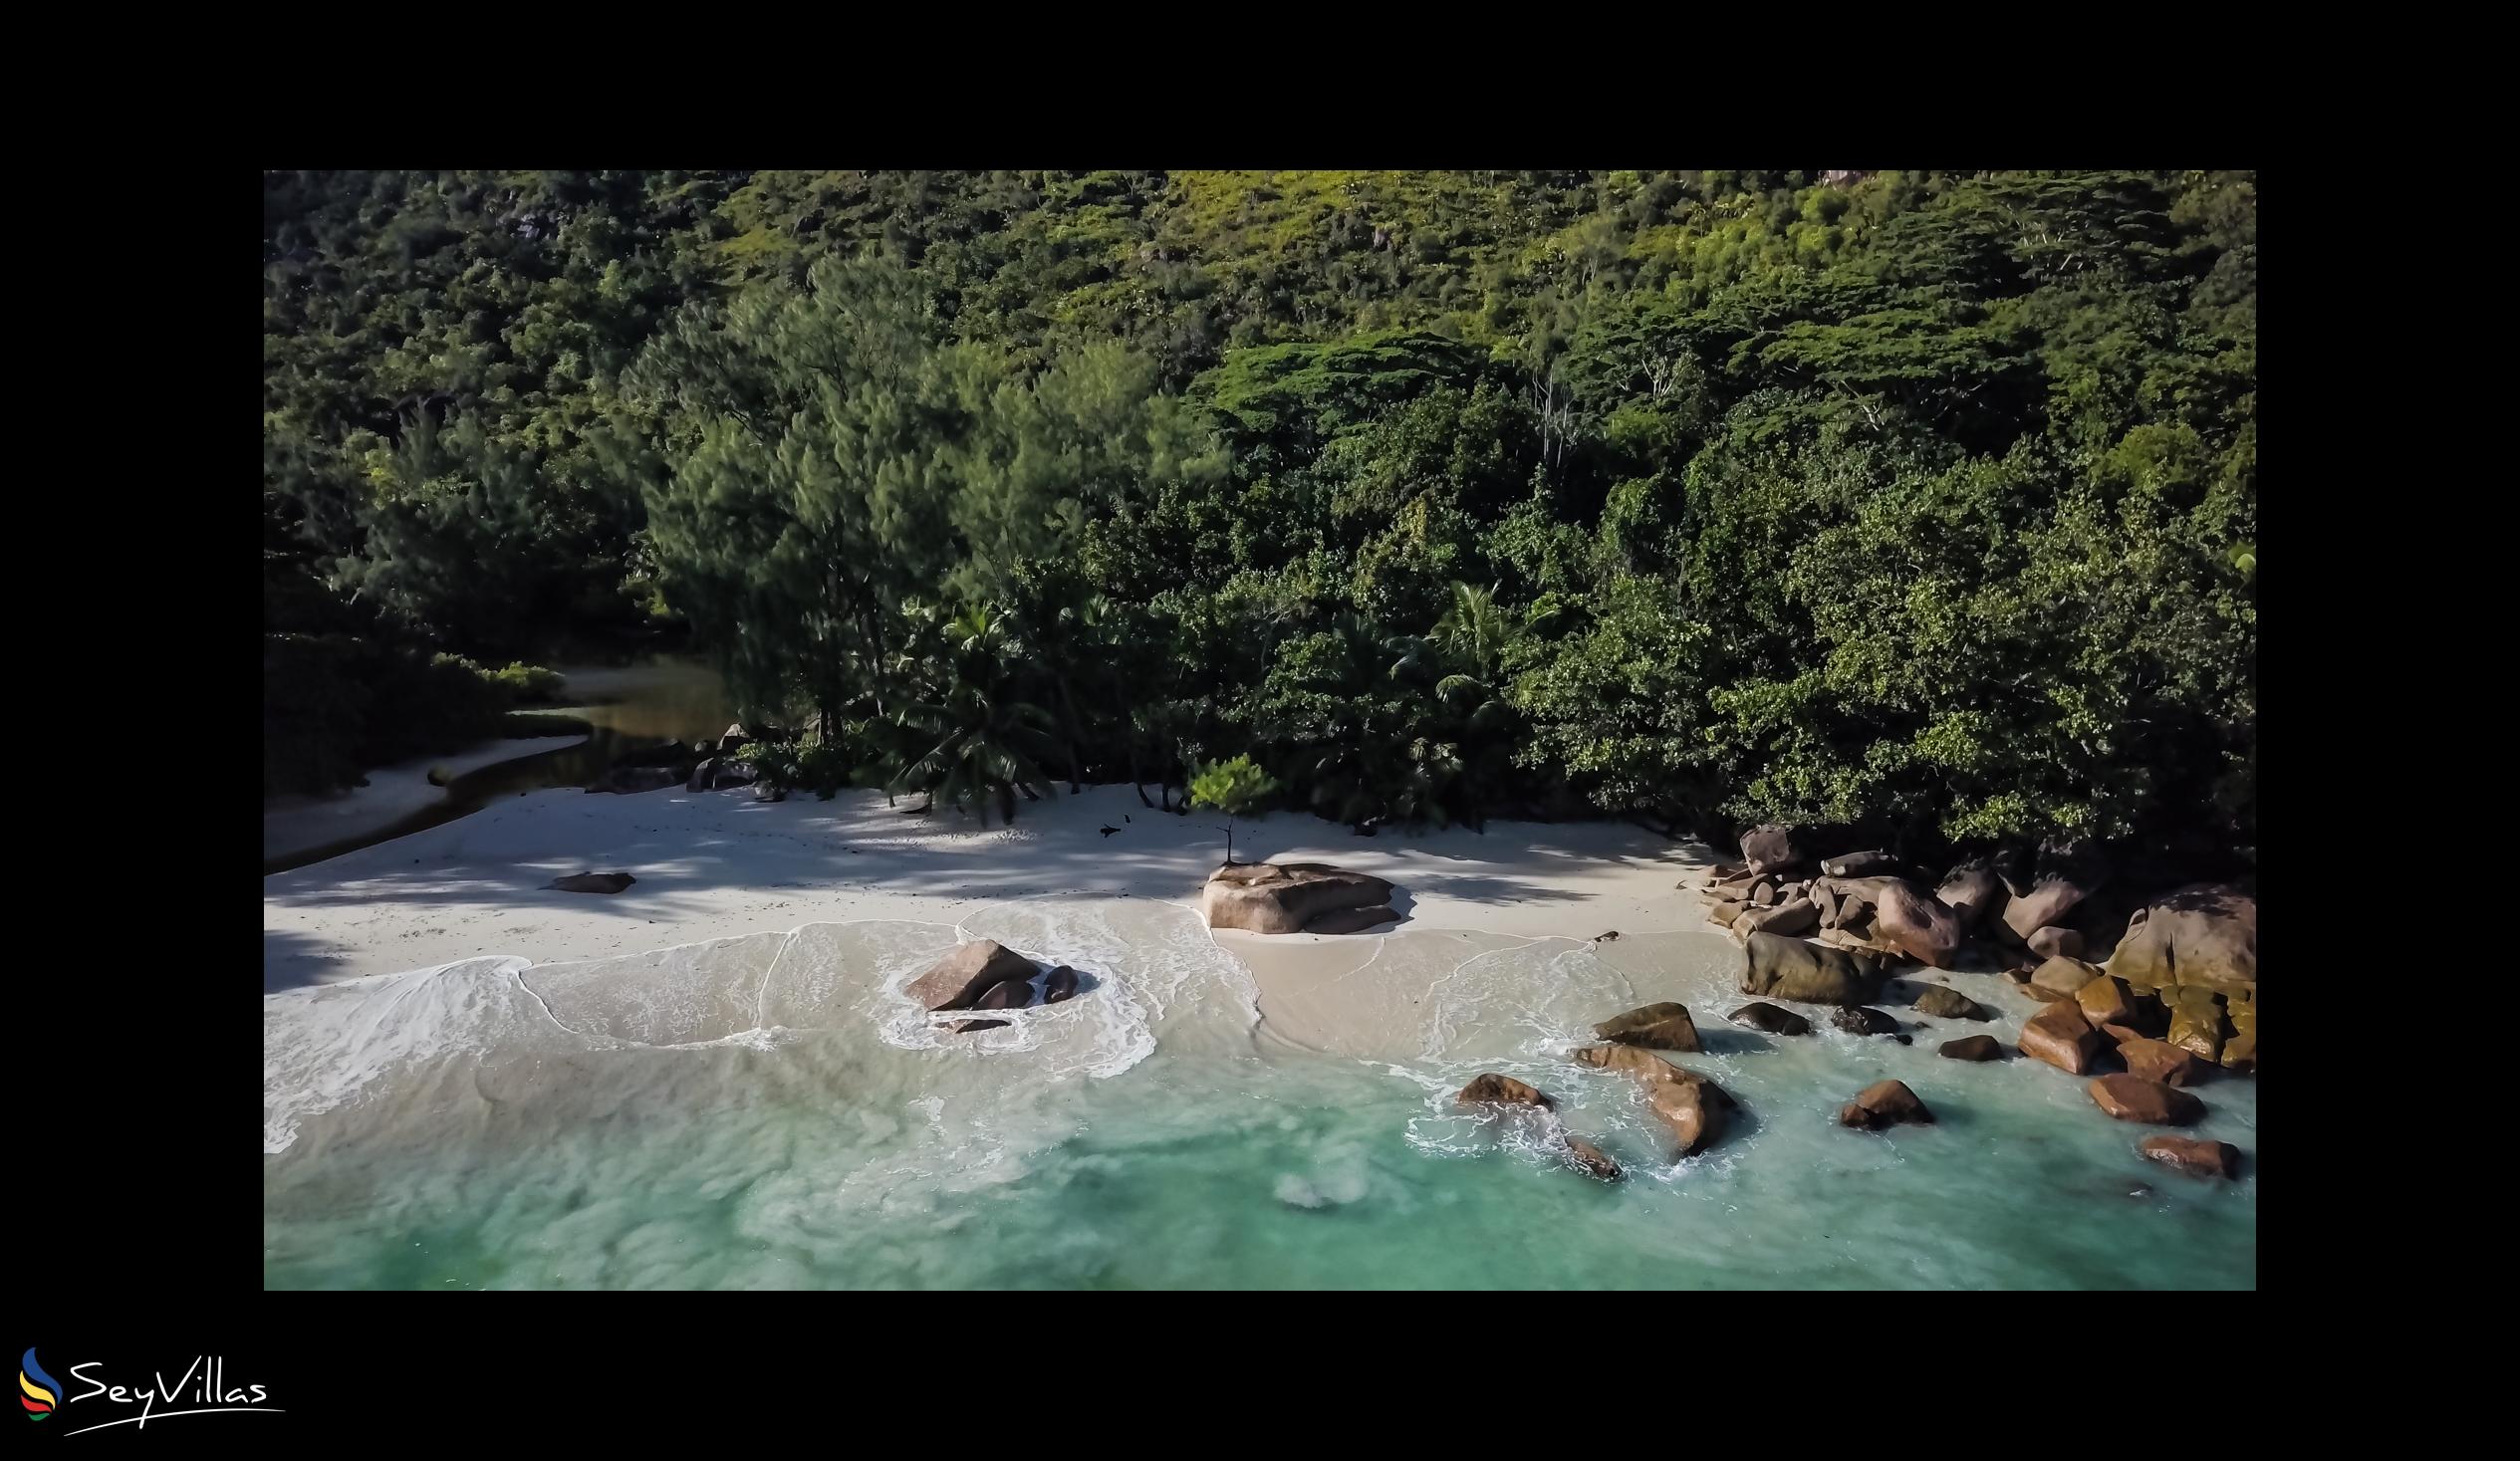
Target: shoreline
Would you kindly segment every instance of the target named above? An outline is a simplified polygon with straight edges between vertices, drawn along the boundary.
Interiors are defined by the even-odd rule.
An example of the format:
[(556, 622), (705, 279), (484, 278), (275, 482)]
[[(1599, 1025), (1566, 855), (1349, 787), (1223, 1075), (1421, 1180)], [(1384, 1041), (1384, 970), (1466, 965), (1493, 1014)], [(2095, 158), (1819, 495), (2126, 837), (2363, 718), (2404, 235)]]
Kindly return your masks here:
[[(827, 804), (807, 796), (759, 804), (744, 790), (614, 795), (559, 789), (526, 794), (434, 827), (265, 877), (265, 991), (422, 969), (473, 957), (512, 955), (535, 963), (602, 957), (834, 922), (889, 917), (952, 924), (984, 906), (1064, 894), (1143, 897), (1197, 910), (1204, 881), (1221, 859), (1224, 840), (1197, 812), (1184, 819), (1142, 807), (1123, 783), (1027, 804), (1012, 827), (942, 812), (912, 818), (885, 807), (881, 791), (848, 790)], [(1353, 944), (1360, 958), (1391, 932), (1448, 929), (1518, 940), (1713, 930), (1698, 900), (1675, 885), (1716, 860), (1709, 850), (1615, 821), (1550, 824), (1491, 822), (1484, 834), (1463, 828), (1363, 838), (1308, 814), (1284, 812), (1235, 824), (1241, 860), (1323, 860), (1390, 879), (1407, 898), (1404, 921), (1359, 935), (1221, 933), (1217, 943), (1240, 962), (1325, 967), (1346, 957), (1325, 945)], [(542, 885), (577, 871), (627, 871), (638, 880), (619, 895), (569, 894)]]

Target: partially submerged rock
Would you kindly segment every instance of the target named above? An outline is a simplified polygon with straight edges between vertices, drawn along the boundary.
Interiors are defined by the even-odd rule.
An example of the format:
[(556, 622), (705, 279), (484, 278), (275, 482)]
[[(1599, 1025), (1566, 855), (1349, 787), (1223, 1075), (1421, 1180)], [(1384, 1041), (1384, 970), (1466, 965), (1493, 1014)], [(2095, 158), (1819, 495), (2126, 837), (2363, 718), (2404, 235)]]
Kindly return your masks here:
[(1932, 1113), (1907, 1086), (1895, 1080), (1885, 1080), (1868, 1088), (1840, 1111), (1841, 1125), (1862, 1129), (1878, 1129), (1899, 1123), (1931, 1124), (1934, 1120)]
[(2116, 1074), (2100, 1077), (2086, 1088), (2103, 1110), (2117, 1119), (2163, 1125), (2189, 1125), (2202, 1118), (2205, 1108), (2201, 1100), (2186, 1092), (2130, 1074)]
[(2140, 1038), (2119, 1044), (2118, 1053), (2127, 1066), (2128, 1073), (2141, 1079), (2179, 1088), (2195, 1085), (2203, 1080), (2207, 1069), (2191, 1052), (2163, 1041)]
[(1993, 1019), (1992, 1014), (1974, 1001), (1947, 986), (1928, 983), (1911, 1004), (1920, 1014), (1935, 1018), (1985, 1021)]
[(1665, 1002), (1635, 1009), (1594, 1026), (1596, 1037), (1614, 1043), (1687, 1053), (1699, 1052), (1702, 1047), (1689, 1012), (1681, 1004)]
[(2241, 1155), (2236, 1146), (2223, 1142), (2156, 1134), (2145, 1139), (2139, 1145), (2142, 1155), (2196, 1178), (2236, 1179)]
[(1030, 960), (992, 940), (981, 940), (962, 944), (907, 985), (904, 992), (929, 1011), (973, 1008), (981, 997), (1008, 980), (1030, 980), (1035, 970)]
[(1079, 988), (1079, 979), (1076, 971), (1070, 966), (1060, 965), (1050, 971), (1045, 981), (1043, 1001), (1044, 1005), (1060, 1003), (1075, 996)]
[[(1231, 864), (1217, 869), (1206, 884), (1202, 908), (1210, 928), (1240, 929), (1261, 934), (1283, 934), (1310, 931), (1314, 921), (1331, 914), (1386, 906), (1394, 888), (1388, 881), (1324, 863)], [(1343, 927), (1354, 920), (1338, 920)]]
[(1697, 1154), (1721, 1137), (1728, 1113), (1737, 1108), (1737, 1102), (1710, 1079), (1679, 1068), (1644, 1050), (1634, 1046), (1607, 1045), (1581, 1048), (1570, 1058), (1583, 1065), (1626, 1072), (1643, 1085), (1648, 1105), (1675, 1137), (1682, 1157)]
[(1857, 1007), (1839, 1008), (1830, 1018), (1834, 1028), (1860, 1036), (1884, 1036), (1897, 1034), (1897, 1025), (1894, 1019), (1884, 1012), (1876, 1009)]
[(2101, 977), (2101, 970), (2096, 966), (2068, 956), (2054, 956), (2042, 963), (2030, 977), (2029, 984), (2033, 989), (2046, 992), (2059, 998), (2072, 999), (2088, 984)]
[(1808, 1035), (1813, 1027), (1806, 1017), (1766, 1002), (1754, 1002), (1732, 1012), (1727, 1018), (1732, 1022), (1773, 1035), (1792, 1037)]
[(617, 894), (637, 881), (632, 875), (622, 872), (583, 872), (559, 877), (545, 886), (550, 889), (584, 893)]
[(1456, 1103), (1468, 1105), (1493, 1103), (1520, 1105), (1549, 1109), (1554, 1107), (1554, 1099), (1527, 1084), (1492, 1072), (1477, 1077), (1456, 1095)]
[(1991, 1036), (1980, 1034), (1943, 1043), (1938, 1049), (1938, 1055), (1945, 1058), (1974, 1062), (1996, 1061), (2003, 1058), (2003, 1046)]
[(1622, 1178), (1623, 1172), (1619, 1165), (1591, 1141), (1571, 1134), (1565, 1137), (1564, 1150), (1569, 1164), (1588, 1175), (1604, 1181), (1616, 1181)]
[(2075, 997), (2088, 1022), (2097, 1027), (2120, 1026), (2139, 1029), (2146, 1020), (2146, 1012), (2124, 981), (2104, 974), (2084, 984)]
[(2087, 1023), (2078, 1006), (2068, 1000), (2050, 1004), (2025, 1023), (2017, 1046), (2023, 1055), (2048, 1063), (2076, 1076), (2089, 1073), (2105, 1046), (2104, 1038)]
[(1879, 964), (1870, 957), (1775, 934), (1751, 933), (1745, 941), (1745, 967), (1740, 986), (1743, 993), (1811, 1003), (1860, 1006), (1879, 996), (1884, 976)]

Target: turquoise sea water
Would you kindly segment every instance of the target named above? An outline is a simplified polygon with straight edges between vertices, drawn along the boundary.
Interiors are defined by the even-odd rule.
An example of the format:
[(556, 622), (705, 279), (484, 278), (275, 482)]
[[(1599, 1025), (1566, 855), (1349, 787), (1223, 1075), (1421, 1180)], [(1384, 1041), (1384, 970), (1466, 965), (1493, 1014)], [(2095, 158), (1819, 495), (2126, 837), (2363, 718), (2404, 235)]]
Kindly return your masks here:
[[(1989, 976), (1947, 976), (2003, 1017), (1991, 1025), (1917, 1021), (1897, 995), (1886, 999), (1913, 1046), (1826, 1031), (1789, 1041), (1728, 1026), (1738, 950), (1717, 934), (1637, 935), (1603, 946), (1412, 927), (1339, 951), (1355, 969), (1289, 988), (1281, 1021), (1262, 1022), (1253, 975), (1184, 908), (1139, 900), (1072, 898), (1003, 905), (954, 925), (890, 921), (834, 924), (575, 965), (490, 959), (267, 997), (266, 1283), (273, 1288), (2254, 1288), (2254, 1082), (2208, 1082), (2203, 1135), (2235, 1142), (2252, 1158), (2240, 1183), (2195, 1182), (2136, 1154), (2144, 1128), (2102, 1115), (2077, 1079), (2032, 1061), (1969, 1065), (1935, 1056), (1939, 1041), (1983, 1030), (2008, 1043), (2034, 1005)], [(1670, 1059), (1716, 1078), (1745, 1107), (1725, 1139), (1698, 1158), (1676, 1162), (1627, 1077), (1566, 1062), (1594, 1020), (1660, 998), (1687, 1003), (1710, 1049)], [(939, 1036), (897, 988), (961, 936), (989, 937), (1088, 974), (1081, 996), (981, 1035)], [(1629, 1170), (1607, 1185), (1565, 1167), (1538, 1125), (1460, 1112), (1449, 1096), (1482, 1070), (1515, 1075), (1558, 1097), (1566, 1129), (1593, 1137)], [(1907, 1081), (1940, 1120), (1875, 1135), (1836, 1126), (1837, 1107), (1884, 1075)]]

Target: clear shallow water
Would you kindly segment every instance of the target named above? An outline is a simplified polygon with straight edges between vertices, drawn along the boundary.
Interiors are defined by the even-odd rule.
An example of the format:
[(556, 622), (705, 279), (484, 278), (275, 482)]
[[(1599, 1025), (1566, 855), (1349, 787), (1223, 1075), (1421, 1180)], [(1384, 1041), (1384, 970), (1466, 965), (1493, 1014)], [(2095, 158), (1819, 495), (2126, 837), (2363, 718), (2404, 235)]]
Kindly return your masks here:
[[(892, 921), (834, 924), (575, 965), (491, 959), (267, 997), (266, 1283), (273, 1288), (2254, 1288), (2254, 1083), (2210, 1082), (2202, 1135), (2233, 1141), (2253, 1158), (2240, 1184), (2196, 1183), (2139, 1157), (2142, 1128), (2107, 1119), (2073, 1077), (2029, 1061), (1971, 1066), (1932, 1055), (1939, 1040), (1986, 1030), (2008, 1041), (2033, 1007), (1989, 977), (1949, 980), (2005, 1016), (1992, 1026), (1935, 1021), (1907, 1047), (1829, 1032), (1787, 1041), (1729, 1027), (1733, 948), (1717, 935), (1637, 935), (1608, 946), (1408, 928), (1298, 988), (1272, 972), (1269, 1024), (1252, 976), (1183, 908), (1137, 900), (1066, 898), (999, 906), (955, 926)], [(1655, 998), (1687, 1003), (1710, 1049), (1676, 1061), (1714, 1076), (1747, 1107), (1724, 1141), (1676, 1164), (1629, 1079), (1565, 1062), (1591, 1021)], [(939, 1036), (896, 989), (962, 935), (987, 936), (1086, 972), (1082, 995), (977, 1036)], [(1483, 1069), (1513, 1074), (1558, 1096), (1568, 1129), (1593, 1137), (1630, 1171), (1617, 1186), (1577, 1176), (1519, 1127), (1457, 1112), (1449, 1095)], [(1885, 1074), (1907, 1081), (1939, 1115), (1938, 1125), (1860, 1134), (1835, 1125), (1837, 1106)]]

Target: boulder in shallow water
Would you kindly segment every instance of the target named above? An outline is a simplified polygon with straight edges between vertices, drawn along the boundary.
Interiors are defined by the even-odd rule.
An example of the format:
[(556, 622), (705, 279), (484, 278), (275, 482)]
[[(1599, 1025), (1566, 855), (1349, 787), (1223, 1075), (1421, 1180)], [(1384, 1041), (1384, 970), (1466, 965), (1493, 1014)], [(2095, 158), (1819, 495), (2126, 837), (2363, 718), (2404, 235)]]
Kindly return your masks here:
[(1327, 914), (1387, 904), (1394, 887), (1386, 880), (1322, 863), (1231, 864), (1217, 869), (1206, 883), (1203, 908), (1209, 927), (1239, 929), (1262, 934), (1285, 934), (1307, 931), (1312, 921)]
[(1551, 1097), (1523, 1082), (1488, 1072), (1477, 1077), (1456, 1095), (1456, 1102), (1467, 1105), (1494, 1103), (1520, 1105), (1549, 1109), (1556, 1104)]
[(2140, 1038), (2120, 1043), (2117, 1051), (2127, 1067), (2128, 1073), (2141, 1079), (2179, 1088), (2195, 1085), (2204, 1079), (2207, 1069), (2190, 1051), (2158, 1040)]
[(2142, 1155), (2194, 1177), (2236, 1179), (2241, 1155), (2236, 1146), (2223, 1142), (2165, 1135), (2144, 1138), (2140, 1147)]
[(1687, 1053), (1700, 1052), (1701, 1044), (1689, 1012), (1681, 1004), (1665, 1002), (1635, 1009), (1594, 1026), (1596, 1037), (1615, 1043)]
[(2193, 884), (2179, 889), (2136, 911), (2110, 959), (2107, 971), (2141, 990), (2199, 985), (2228, 995), (2255, 989), (2256, 911), (2253, 897), (2220, 884)]
[(1885, 977), (1878, 963), (1871, 957), (1776, 934), (1752, 933), (1745, 940), (1745, 964), (1740, 986), (1742, 993), (1812, 1003), (1854, 1006), (1878, 998)]
[(2075, 1076), (2089, 1073), (2105, 1046), (2104, 1038), (2087, 1023), (2078, 1006), (2069, 1000), (2050, 1004), (2024, 1024), (2017, 1046), (2023, 1055), (2048, 1063)]
[(1079, 988), (1079, 978), (1076, 971), (1070, 966), (1060, 965), (1051, 970), (1046, 977), (1043, 1000), (1044, 1005), (1060, 1003), (1075, 996)]
[(2072, 928), (2052, 925), (2038, 928), (2025, 940), (2031, 951), (2045, 958), (2064, 957), (2079, 957), (2084, 951), (2084, 941), (2081, 933)]
[(617, 894), (637, 881), (632, 875), (621, 872), (584, 872), (558, 877), (546, 888), (580, 893)]
[(984, 1009), (1011, 1009), (1028, 1007), (1032, 1002), (1031, 974), (1028, 969), (1024, 974), (1001, 981), (982, 994), (969, 1008)]
[(1938, 1055), (1944, 1058), (1973, 1062), (1997, 1061), (2003, 1059), (2003, 1046), (1991, 1036), (1980, 1034), (1943, 1043), (1938, 1049)]
[(1035, 970), (1030, 960), (990, 939), (963, 943), (907, 985), (904, 992), (929, 1011), (972, 1008), (975, 1001), (995, 987), (1011, 979), (1029, 980)]
[(2097, 1078), (2086, 1088), (2103, 1110), (2117, 1119), (2163, 1125), (2189, 1125), (2202, 1118), (2205, 1108), (2201, 1100), (2186, 1092), (2129, 1074), (2115, 1074)]
[(1900, 1123), (1931, 1124), (1934, 1120), (1932, 1113), (1907, 1086), (1897, 1080), (1885, 1080), (1868, 1088), (1840, 1111), (1841, 1124), (1860, 1129), (1874, 1130)]
[(1581, 1048), (1570, 1057), (1579, 1064), (1625, 1072), (1642, 1084), (1649, 1108), (1674, 1136), (1682, 1156), (1694, 1155), (1721, 1138), (1728, 1114), (1738, 1103), (1712, 1080), (1673, 1065), (1638, 1047), (1607, 1045)]
[(2137, 1029), (2146, 1022), (2147, 1010), (2123, 981), (2104, 974), (2086, 983), (2076, 994), (2076, 1002), (2083, 1011), (2088, 1022), (2097, 1027), (2120, 1026)]
[(1923, 1015), (1935, 1018), (1986, 1021), (1993, 1018), (1992, 1014), (1974, 1001), (1947, 986), (1928, 983), (1912, 1002), (1912, 1008)]
[(2069, 956), (2054, 956), (2042, 963), (2030, 977), (2029, 984), (2033, 989), (2061, 998), (2072, 999), (2088, 984), (2101, 977), (2101, 970), (2096, 966)]
[(1831, 1017), (1832, 1026), (1842, 1031), (1861, 1036), (1885, 1036), (1897, 1034), (1897, 1025), (1893, 1018), (1880, 1010), (1860, 1007), (1839, 1008)]
[(1586, 1174), (1604, 1181), (1616, 1181), (1622, 1179), (1623, 1171), (1598, 1145), (1582, 1137), (1569, 1135), (1565, 1139), (1565, 1155), (1570, 1164)]
[(1773, 1035), (1795, 1037), (1809, 1034), (1813, 1026), (1806, 1017), (1770, 1003), (1755, 1002), (1734, 1011), (1727, 1017), (1731, 1022)]

